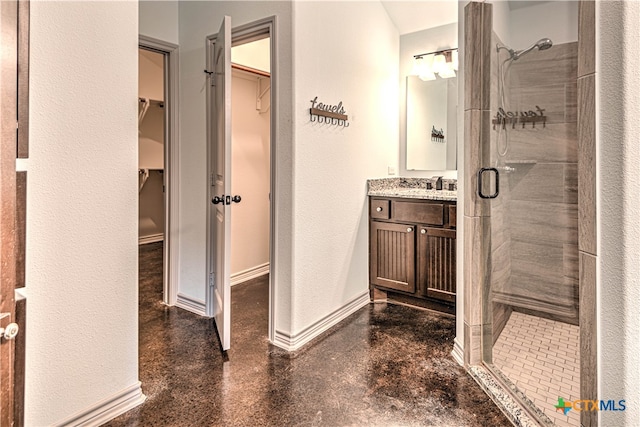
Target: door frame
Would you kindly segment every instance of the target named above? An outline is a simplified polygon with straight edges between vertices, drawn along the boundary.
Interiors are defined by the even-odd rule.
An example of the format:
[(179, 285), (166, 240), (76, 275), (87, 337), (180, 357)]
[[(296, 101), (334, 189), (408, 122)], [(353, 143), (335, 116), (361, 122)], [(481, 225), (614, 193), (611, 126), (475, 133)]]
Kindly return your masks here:
[[(275, 327), (277, 284), (274, 278), (276, 266), (275, 253), (275, 238), (276, 234), (275, 221), (277, 205), (275, 174), (276, 168), (276, 139), (279, 132), (277, 99), (278, 69), (277, 34), (277, 16), (271, 16), (232, 28), (232, 46), (238, 45), (268, 37), (270, 41), (270, 70), (271, 78), (270, 103), (271, 107), (270, 116), (270, 219), (269, 246), (269, 295), (268, 338), (271, 343), (275, 341)], [(209, 278), (210, 264), (216, 243), (211, 239), (211, 215), (207, 214), (206, 236), (207, 258), (207, 265), (205, 281), (205, 310), (207, 316), (212, 317), (214, 312), (214, 299), (213, 284)], [(212, 156), (214, 139), (212, 133), (212, 128), (210, 118), (213, 113), (213, 106), (211, 90), (207, 90), (207, 103), (206, 109), (207, 119), (207, 179), (210, 180), (213, 172)], [(213, 58), (211, 54), (218, 34), (207, 35), (205, 48), (207, 69), (212, 69)], [(209, 212), (211, 202), (207, 196), (207, 212)], [(211, 188), (208, 182), (207, 188)]]
[(148, 50), (163, 54), (166, 60), (164, 66), (165, 119), (164, 127), (165, 140), (164, 149), (164, 210), (165, 218), (164, 229), (163, 262), (163, 302), (167, 305), (172, 306), (176, 304), (177, 299), (179, 264), (179, 235), (178, 231), (179, 217), (179, 154), (178, 143), (179, 128), (178, 103), (179, 99), (178, 92), (179, 85), (178, 64), (178, 57), (179, 49), (178, 45), (143, 35), (139, 35), (139, 48)]

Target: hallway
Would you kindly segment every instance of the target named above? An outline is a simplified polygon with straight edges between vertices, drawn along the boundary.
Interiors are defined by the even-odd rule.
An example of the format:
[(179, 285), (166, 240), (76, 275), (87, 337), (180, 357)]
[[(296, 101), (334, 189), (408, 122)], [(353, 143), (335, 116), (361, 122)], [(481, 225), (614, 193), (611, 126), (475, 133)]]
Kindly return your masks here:
[(362, 426), (366, 425), (457, 426), (511, 426), (507, 419), (450, 355), (455, 331), (455, 320), (399, 305), (375, 304), (363, 308), (323, 336), (293, 354), (269, 345), (266, 334), (268, 318), (268, 283), (265, 277), (232, 287), (232, 346), (225, 360), (220, 352), (213, 321), (176, 308), (162, 305), (162, 243), (140, 246), (140, 298), (139, 331), (140, 379), (147, 399), (144, 404), (110, 422), (108, 426)]

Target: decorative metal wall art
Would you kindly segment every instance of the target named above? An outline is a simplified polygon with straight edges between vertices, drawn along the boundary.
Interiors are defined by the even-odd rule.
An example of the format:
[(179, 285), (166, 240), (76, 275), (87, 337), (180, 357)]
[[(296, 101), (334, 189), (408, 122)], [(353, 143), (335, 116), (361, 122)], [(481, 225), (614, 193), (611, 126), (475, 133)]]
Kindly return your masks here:
[(542, 122), (544, 127), (546, 127), (547, 116), (543, 115), (545, 110), (536, 105), (536, 111), (531, 110), (527, 111), (505, 111), (502, 107), (498, 108), (498, 112), (492, 121), (494, 131), (497, 125), (501, 126), (504, 130), (507, 124), (510, 124), (513, 129), (517, 123), (521, 123), (523, 129), (527, 123), (531, 123), (534, 129), (537, 122)]
[(434, 125), (432, 125), (431, 138), (432, 141), (437, 142), (444, 142), (445, 138), (443, 129), (437, 130), (436, 129)]
[(319, 101), (317, 96), (310, 101), (312, 105), (310, 109), (310, 122), (316, 122), (337, 125), (345, 127), (349, 127), (348, 118), (345, 108), (343, 106), (341, 101), (336, 105), (325, 104)]

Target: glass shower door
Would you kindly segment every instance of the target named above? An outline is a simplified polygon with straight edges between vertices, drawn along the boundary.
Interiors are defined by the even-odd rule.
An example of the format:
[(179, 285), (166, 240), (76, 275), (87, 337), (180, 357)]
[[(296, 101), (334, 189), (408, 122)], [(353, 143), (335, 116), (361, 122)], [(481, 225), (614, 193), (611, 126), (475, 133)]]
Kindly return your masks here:
[(560, 1), (521, 7), (506, 14), (511, 21), (506, 23), (494, 19), (494, 30), (492, 35), (490, 148), (484, 150), (481, 196), (492, 197), (490, 203), (490, 280), (483, 304), (486, 324), (483, 340), (492, 343), (483, 354), (485, 364), (529, 405), (541, 421), (564, 425), (579, 425), (579, 414), (558, 410), (559, 402), (579, 399), (580, 382), (577, 219), (578, 215), (577, 174), (577, 42), (558, 39), (556, 32), (544, 33), (544, 26), (525, 25), (524, 16), (533, 21), (536, 15), (553, 16)]

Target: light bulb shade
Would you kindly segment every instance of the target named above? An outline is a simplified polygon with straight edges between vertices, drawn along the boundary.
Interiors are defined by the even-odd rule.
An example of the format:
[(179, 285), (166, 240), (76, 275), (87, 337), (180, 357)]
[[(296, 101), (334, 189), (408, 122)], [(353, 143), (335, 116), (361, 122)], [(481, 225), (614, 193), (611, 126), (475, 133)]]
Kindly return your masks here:
[(431, 57), (416, 57), (414, 63), (414, 67), (411, 74), (419, 76), (420, 79), (424, 81), (431, 80), (435, 80), (435, 76), (431, 68)]
[(429, 70), (425, 70), (423, 73), (419, 74), (419, 78), (423, 81), (426, 81), (435, 80), (436, 78), (435, 74), (431, 71)]
[(414, 61), (412, 70), (411, 75), (414, 75), (419, 76), (424, 69), (425, 67), (425, 61), (423, 57), (417, 57), (413, 59), (415, 60)]
[(444, 55), (442, 54), (436, 54), (433, 59), (432, 71), (439, 74), (440, 73), (442, 68), (447, 66), (446, 65), (446, 60)]
[(456, 76), (455, 72), (450, 64), (452, 63), (446, 63), (441, 69), (438, 75), (442, 78), (449, 78), (454, 77)]

